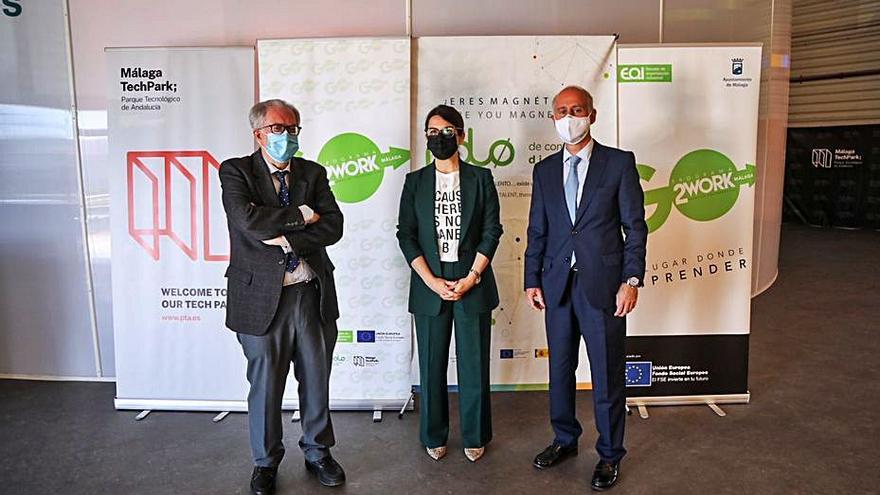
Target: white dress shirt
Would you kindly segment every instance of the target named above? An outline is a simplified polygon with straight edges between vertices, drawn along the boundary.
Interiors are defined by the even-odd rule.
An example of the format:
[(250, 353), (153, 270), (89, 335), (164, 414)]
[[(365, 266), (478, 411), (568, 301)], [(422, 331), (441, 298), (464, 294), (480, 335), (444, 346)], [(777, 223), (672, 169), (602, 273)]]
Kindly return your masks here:
[[(579, 151), (576, 155), (582, 159), (578, 166), (578, 188), (576, 204), (580, 205), (582, 194), (591, 156), (595, 141), (591, 137), (589, 144)], [(567, 181), (571, 167), (570, 158), (573, 155), (563, 146), (563, 184)]]
[[(293, 272), (284, 271), (283, 286), (286, 286), (310, 280), (315, 277), (315, 273), (309, 266), (305, 259), (300, 258), (300, 262)], [(290, 166), (289, 162), (283, 169), (267, 163), (270, 175), (272, 179), (276, 194), (280, 193), (280, 182), (274, 172), (289, 170)], [(302, 214), (304, 221), (308, 222), (314, 216), (314, 211), (309, 207), (305, 205), (300, 205), (299, 209)], [(292, 252), (293, 250), (287, 239), (282, 236), (283, 244), (281, 247), (284, 253)], [(287, 173), (285, 177), (289, 192), (290, 188), (291, 173)]]

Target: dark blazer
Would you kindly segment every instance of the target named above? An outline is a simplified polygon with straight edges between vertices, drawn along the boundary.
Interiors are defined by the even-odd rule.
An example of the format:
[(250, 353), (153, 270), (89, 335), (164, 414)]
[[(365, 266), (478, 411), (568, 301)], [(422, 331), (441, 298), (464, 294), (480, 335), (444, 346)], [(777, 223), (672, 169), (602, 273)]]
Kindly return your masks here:
[(648, 231), (644, 216), (644, 195), (639, 181), (634, 154), (602, 145), (595, 142), (574, 224), (573, 225), (564, 199), (562, 151), (546, 157), (534, 167), (532, 193), (527, 235), (528, 241), (525, 257), (525, 288), (542, 288), (547, 305), (558, 305), (567, 284), (570, 268), (570, 256), (573, 250), (576, 256), (580, 286), (585, 288), (589, 303), (597, 308), (613, 308), (616, 304), (615, 297), (621, 283), (634, 276), (643, 281), (645, 270), (646, 243)]
[[(458, 257), (461, 277), (466, 276), (478, 252), (492, 260), (503, 231), (499, 218), (500, 212), (499, 200), (491, 171), (462, 162), (460, 166), (461, 210), (461, 219)], [(397, 238), (408, 265), (419, 256), (423, 256), (434, 275), (441, 276), (441, 265), (435, 224), (434, 209), (436, 169), (433, 164), (407, 174), (401, 197)], [(495, 278), (490, 264), (481, 276), (481, 281), (463, 296), (460, 301), (466, 313), (479, 313), (490, 311), (498, 306), (499, 300)], [(414, 314), (439, 315), (442, 299), (425, 284), (416, 272), (412, 269), (409, 296), (409, 311)]]
[[(297, 255), (306, 261), (316, 274), (320, 290), (320, 309), (324, 322), (335, 321), (339, 315), (333, 272), (334, 267), (324, 248), (335, 243), (341, 239), (343, 228), (343, 216), (330, 189), (325, 168), (314, 162), (299, 158), (292, 158), (289, 175), (291, 207), (282, 208), (262, 153), (258, 150), (249, 156), (229, 159), (221, 164), (219, 173), (222, 190), (222, 201), (226, 212), (230, 239), (230, 263), (225, 275), (228, 279), (226, 325), (237, 332), (255, 335), (265, 334), (277, 308), (281, 293), (285, 267), (285, 256), (279, 247), (264, 244), (260, 241), (284, 235)], [(306, 204), (321, 216), (317, 223), (306, 225), (298, 206)]]

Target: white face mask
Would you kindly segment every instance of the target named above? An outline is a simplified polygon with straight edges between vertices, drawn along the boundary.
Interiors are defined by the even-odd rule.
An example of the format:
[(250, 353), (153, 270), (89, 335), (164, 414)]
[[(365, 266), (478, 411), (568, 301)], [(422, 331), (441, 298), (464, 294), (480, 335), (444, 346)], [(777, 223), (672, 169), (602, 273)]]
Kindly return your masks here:
[(590, 117), (574, 117), (568, 115), (555, 121), (555, 126), (558, 136), (567, 144), (576, 144), (582, 141), (589, 134), (590, 128)]

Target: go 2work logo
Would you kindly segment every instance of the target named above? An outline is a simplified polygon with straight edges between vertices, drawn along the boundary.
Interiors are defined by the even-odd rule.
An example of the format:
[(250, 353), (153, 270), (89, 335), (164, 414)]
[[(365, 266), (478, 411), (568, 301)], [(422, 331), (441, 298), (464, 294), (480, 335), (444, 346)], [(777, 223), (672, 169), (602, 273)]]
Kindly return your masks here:
[[(743, 170), (738, 170), (732, 160), (718, 151), (707, 149), (700, 149), (688, 153), (679, 159), (671, 171), (668, 185), (645, 190), (645, 206), (656, 205), (656, 209), (646, 220), (650, 233), (658, 230), (666, 221), (671, 213), (673, 206), (687, 218), (697, 221), (710, 221), (720, 218), (733, 208), (739, 196), (741, 187), (755, 185), (755, 165), (747, 164)], [(657, 171), (649, 165), (637, 164), (639, 175), (642, 180), (649, 183)]]
[(317, 161), (326, 168), (331, 188), (337, 199), (344, 203), (358, 203), (371, 197), (379, 188), (384, 177), (385, 169), (389, 168), (395, 170), (410, 160), (410, 150), (392, 147), (385, 153), (369, 138), (363, 135), (349, 132), (334, 136), (323, 146), (318, 155)]

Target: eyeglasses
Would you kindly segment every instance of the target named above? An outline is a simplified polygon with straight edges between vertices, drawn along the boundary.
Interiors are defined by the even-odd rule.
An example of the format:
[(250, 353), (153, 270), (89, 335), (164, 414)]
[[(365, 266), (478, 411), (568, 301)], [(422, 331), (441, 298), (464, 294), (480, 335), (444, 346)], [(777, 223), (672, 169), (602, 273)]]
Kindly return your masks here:
[(428, 128), (425, 132), (427, 137), (431, 137), (441, 135), (441, 134), (445, 137), (449, 137), (457, 134), (457, 132), (463, 130), (463, 129), (451, 126), (448, 126), (441, 129), (435, 128)]
[(291, 125), (277, 124), (264, 125), (256, 130), (261, 130), (268, 129), (269, 132), (273, 134), (281, 134), (286, 131), (291, 135), (297, 136), (301, 132), (302, 127), (298, 125)]

